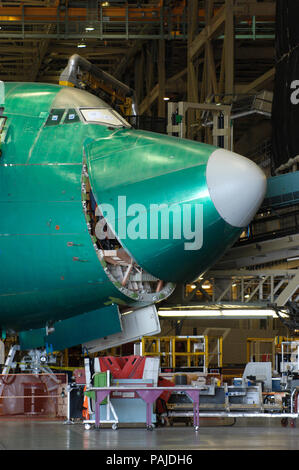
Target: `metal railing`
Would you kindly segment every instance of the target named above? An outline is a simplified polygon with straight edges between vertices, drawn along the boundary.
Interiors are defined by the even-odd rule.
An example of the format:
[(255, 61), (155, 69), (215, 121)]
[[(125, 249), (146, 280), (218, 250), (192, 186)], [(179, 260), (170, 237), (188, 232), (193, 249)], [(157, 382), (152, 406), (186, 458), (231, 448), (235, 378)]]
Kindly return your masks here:
[[(170, 7), (162, 7), (150, 5), (142, 5), (141, 8), (126, 4), (120, 8), (112, 5), (107, 8), (100, 3), (97, 8), (68, 8), (61, 4), (51, 8), (44, 7), (33, 9), (23, 4), (19, 7), (3, 9), (0, 13), (2, 18), (0, 36), (13, 38), (82, 39), (82, 35), (89, 39), (152, 39), (187, 40), (188, 34), (187, 8), (174, 9)], [(254, 16), (248, 20), (237, 23), (235, 29), (235, 38), (248, 40), (269, 39), (275, 39), (275, 22), (270, 17), (266, 19), (258, 19)], [(197, 33), (199, 33), (205, 28), (205, 24), (200, 18)], [(54, 29), (50, 32), (45, 31), (48, 25), (52, 25)], [(224, 36), (219, 36), (220, 40)]]

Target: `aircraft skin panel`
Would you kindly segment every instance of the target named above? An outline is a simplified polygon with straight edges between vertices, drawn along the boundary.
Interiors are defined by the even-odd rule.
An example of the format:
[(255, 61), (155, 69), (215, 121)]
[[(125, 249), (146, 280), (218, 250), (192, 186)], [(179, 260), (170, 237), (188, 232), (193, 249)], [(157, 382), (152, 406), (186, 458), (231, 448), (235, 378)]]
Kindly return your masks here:
[[(112, 304), (130, 308), (138, 308), (158, 302), (173, 293), (176, 282), (193, 280), (208, 269), (238, 237), (243, 228), (233, 226), (223, 220), (211, 198), (206, 179), (206, 166), (217, 148), (200, 143), (133, 129), (113, 113), (103, 101), (81, 90), (47, 84), (33, 83), (5, 83), (5, 115), (7, 119), (1, 138), (0, 181), (0, 327), (15, 330), (29, 328), (37, 328)], [(138, 226), (133, 213), (118, 211), (119, 197), (125, 198), (127, 208), (137, 204), (141, 207), (140, 218), (149, 226), (152, 204), (176, 205), (183, 223), (184, 209), (189, 217), (189, 238), (181, 232), (179, 238), (172, 238), (173, 220), (169, 222), (170, 237), (161, 236), (162, 219), (154, 224), (159, 236), (128, 236), (118, 232), (122, 226), (126, 229)], [(91, 216), (86, 208), (91, 205), (91, 194), (100, 208), (108, 204), (115, 209), (116, 217), (114, 221), (107, 215), (106, 220), (116, 234), (121, 246), (119, 253), (132, 263), (121, 266), (122, 260), (115, 266), (95, 237)], [(129, 280), (133, 261), (137, 280)], [(105, 125), (93, 122), (99, 117), (107, 120)], [(108, 125), (110, 117), (121, 124)], [(194, 247), (185, 249), (188, 242)], [(123, 273), (128, 266), (128, 276)]]
[(9, 109), (11, 114), (16, 115), (35, 117), (40, 117), (40, 113), (49, 111), (53, 101), (61, 88), (56, 85), (46, 84), (15, 82), (5, 82), (5, 106)]
[[(120, 194), (125, 197), (127, 208), (139, 203), (145, 212), (143, 219), (148, 230), (144, 239), (131, 239), (127, 232), (120, 240), (129, 253), (133, 253), (135, 260), (151, 274), (166, 281), (181, 282), (194, 280), (216, 261), (228, 247), (232, 245), (241, 233), (239, 228), (233, 227), (225, 222), (216, 210), (209, 193), (206, 182), (206, 164), (211, 154), (216, 148), (186, 140), (180, 140), (143, 131), (118, 130), (110, 139), (114, 152), (106, 154), (101, 138), (86, 147), (91, 182), (100, 207), (102, 203), (108, 203), (117, 208)], [(157, 238), (150, 238), (151, 214), (152, 205), (162, 204), (175, 207), (181, 224), (181, 238), (173, 240)], [(183, 234), (183, 214), (189, 210), (193, 215), (201, 206), (202, 210), (202, 218), (195, 229), (203, 233), (198, 233), (193, 248), (189, 249), (185, 244), (190, 242)], [(121, 211), (114, 225), (115, 232), (119, 234), (119, 226), (124, 222)], [(159, 218), (156, 233), (161, 234), (161, 219)], [(173, 224), (170, 218), (169, 225), (169, 235), (173, 234)], [(123, 137), (126, 142), (126, 147), (122, 149), (119, 143)], [(131, 222), (128, 218), (127, 225)]]
[[(98, 258), (88, 231), (85, 216), (83, 211), (81, 186), (82, 182), (83, 143), (88, 137), (88, 129), (93, 138), (99, 136), (99, 132), (108, 133), (102, 126), (88, 126), (82, 122), (67, 125), (43, 127), (48, 117), (52, 102), (61, 87), (53, 87), (56, 92), (49, 95), (49, 101), (45, 103), (45, 95), (42, 94), (41, 111), (43, 118), (36, 118), (34, 132), (29, 138), (21, 129), (22, 115), (16, 122), (15, 111), (18, 109), (24, 114), (36, 113), (36, 102), (40, 94), (36, 93), (35, 107), (33, 111), (27, 95), (33, 95), (39, 84), (26, 85), (26, 93), (21, 94), (20, 87), (12, 88), (5, 104), (5, 113), (7, 117), (6, 132), (2, 148), (3, 155), (0, 161), (0, 208), (1, 212), (0, 235), (0, 254), (1, 258), (0, 271), (0, 326), (7, 328), (16, 328), (45, 326), (45, 322), (55, 321), (114, 303), (129, 305), (136, 302), (120, 292), (107, 276)], [(18, 108), (20, 95), (28, 102)], [(52, 90), (47, 84), (44, 88)], [(44, 110), (48, 105), (48, 113)], [(26, 153), (21, 150), (26, 147)], [(74, 133), (72, 126), (76, 128)]]

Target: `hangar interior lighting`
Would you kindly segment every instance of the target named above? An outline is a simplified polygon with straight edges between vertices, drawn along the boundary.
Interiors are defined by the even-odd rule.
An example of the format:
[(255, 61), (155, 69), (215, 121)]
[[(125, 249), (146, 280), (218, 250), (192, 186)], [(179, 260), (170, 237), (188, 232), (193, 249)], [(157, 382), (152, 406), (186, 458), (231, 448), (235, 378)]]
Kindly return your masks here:
[(208, 283), (203, 284), (201, 287), (204, 289), (210, 289), (211, 288), (211, 284), (207, 282)]
[[(279, 318), (274, 309), (226, 309), (225, 310), (219, 309), (199, 309), (193, 310), (185, 309), (165, 310), (159, 309), (158, 313), (160, 317), (177, 318), (195, 318), (200, 319), (204, 318), (227, 319), (252, 319)], [(288, 318), (288, 314), (281, 312), (280, 315), (285, 318)]]
[(294, 261), (299, 260), (299, 256), (297, 256), (293, 257), (287, 258), (287, 262), (292, 261)]

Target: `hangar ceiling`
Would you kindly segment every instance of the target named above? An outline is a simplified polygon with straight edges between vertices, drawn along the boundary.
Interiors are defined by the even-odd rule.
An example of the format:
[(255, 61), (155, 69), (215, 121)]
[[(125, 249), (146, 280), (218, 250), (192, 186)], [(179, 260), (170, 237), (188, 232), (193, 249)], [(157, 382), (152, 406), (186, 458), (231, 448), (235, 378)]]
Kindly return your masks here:
[[(192, 41), (196, 51), (192, 58), (197, 79), (202, 85), (204, 74), (219, 82), (224, 79), (222, 63), (229, 60), (222, 47), (232, 33), (229, 21), (233, 22), (235, 41), (234, 55), (231, 51), (234, 89), (241, 92), (268, 74), (270, 83), (273, 78), (275, 25), (275, 1), (235, 0), (205, 1), (187, 0), (112, 1), (107, 2), (95, 0), (40, 0), (0, 1), (0, 79), (6, 81), (39, 81), (56, 83), (71, 54), (78, 53), (99, 67), (136, 88), (140, 102), (151, 100), (150, 93), (155, 87), (158, 75), (157, 68), (159, 61), (159, 42), (164, 42), (165, 84), (167, 92), (175, 99), (187, 99), (187, 71)], [(146, 101), (143, 108), (146, 113), (149, 108)], [(257, 83), (260, 88), (265, 85)]]

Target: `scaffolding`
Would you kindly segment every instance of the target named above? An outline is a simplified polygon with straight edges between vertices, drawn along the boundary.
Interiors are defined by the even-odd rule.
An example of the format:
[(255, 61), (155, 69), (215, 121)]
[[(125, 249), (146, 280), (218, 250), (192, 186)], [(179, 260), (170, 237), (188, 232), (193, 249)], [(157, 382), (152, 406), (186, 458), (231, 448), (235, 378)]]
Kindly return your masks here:
[(272, 370), (275, 366), (276, 338), (247, 338), (247, 363), (252, 362), (272, 362)]
[[(210, 338), (203, 335), (201, 336), (180, 336), (142, 337), (142, 356), (158, 356), (160, 359), (160, 366), (163, 368), (169, 368), (174, 369), (182, 367), (195, 368), (206, 374), (210, 365), (222, 368), (222, 336)], [(217, 342), (215, 348), (210, 348), (211, 341)]]

